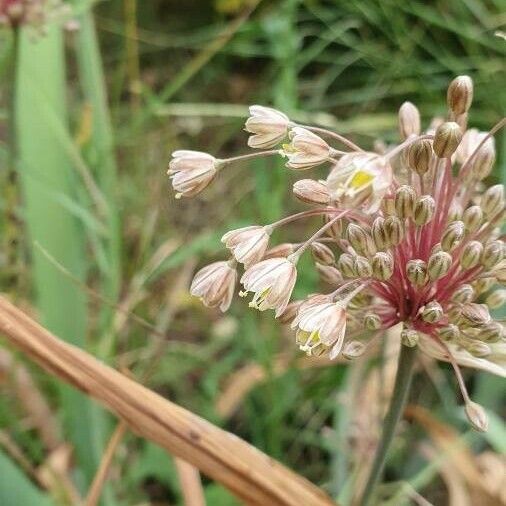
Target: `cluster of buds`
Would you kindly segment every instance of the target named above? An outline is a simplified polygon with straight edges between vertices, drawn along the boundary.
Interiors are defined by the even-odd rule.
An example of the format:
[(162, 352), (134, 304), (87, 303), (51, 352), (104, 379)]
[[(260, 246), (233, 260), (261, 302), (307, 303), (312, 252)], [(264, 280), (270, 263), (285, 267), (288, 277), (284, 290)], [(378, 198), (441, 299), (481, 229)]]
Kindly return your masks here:
[[(282, 156), (290, 170), (300, 171), (324, 164), (331, 166), (325, 180), (301, 179), (293, 185), (293, 193), (308, 209), (265, 226), (250, 226), (224, 234), (222, 241), (231, 253), (231, 259), (207, 266), (196, 274), (191, 291), (209, 306), (229, 307), (237, 279), (236, 268), (240, 263), (246, 269), (240, 280), (244, 288), (240, 295), (252, 294), (250, 306), (260, 310), (273, 309), (280, 322), (292, 324), (299, 347), (309, 355), (354, 358), (364, 353), (370, 343), (384, 335), (387, 329), (401, 323), (400, 340), (404, 346), (417, 347), (428, 355), (452, 363), (466, 404), (466, 413), (475, 427), (483, 431), (486, 427), (486, 417), (480, 408), (468, 398), (459, 365), (482, 369), (501, 376), (506, 376), (506, 340), (504, 323), (490, 314), (506, 302), (506, 290), (500, 288), (506, 281), (506, 247), (500, 228), (506, 218), (504, 186), (495, 184), (487, 189), (483, 181), (490, 173), (495, 159), (494, 135), (506, 122), (505, 118), (488, 132), (466, 130), (468, 111), (472, 100), (473, 84), (468, 76), (459, 76), (451, 83), (448, 90), (448, 118), (434, 123), (423, 133), (418, 109), (411, 103), (403, 104), (399, 112), (400, 144), (383, 149), (381, 153), (365, 151), (342, 135), (320, 128), (296, 124), (283, 113), (267, 107), (253, 106), (245, 128), (251, 135), (247, 144), (263, 151), (222, 160), (200, 152), (176, 151), (168, 169), (178, 196), (193, 196), (207, 186), (221, 169), (235, 162), (261, 156)], [(297, 276), (297, 263), (302, 254), (309, 249), (323, 284), (330, 286), (327, 293), (311, 294), (304, 300), (290, 301)], [(317, 217), (324, 222), (308, 239), (269, 248), (270, 236), (274, 230), (295, 221)]]
[(14, 28), (22, 26), (28, 26), (35, 29), (38, 32), (43, 32), (47, 23), (53, 19), (67, 17), (70, 12), (70, 7), (61, 0), (0, 0), (0, 28), (2, 25)]

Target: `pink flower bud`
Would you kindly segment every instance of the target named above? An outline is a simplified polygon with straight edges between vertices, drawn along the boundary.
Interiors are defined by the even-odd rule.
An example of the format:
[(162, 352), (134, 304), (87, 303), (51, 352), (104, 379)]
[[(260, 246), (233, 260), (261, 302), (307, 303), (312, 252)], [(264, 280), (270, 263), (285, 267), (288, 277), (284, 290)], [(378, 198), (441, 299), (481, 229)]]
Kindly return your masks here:
[(295, 127), (290, 132), (291, 145), (283, 152), (288, 158), (287, 167), (300, 170), (310, 168), (325, 162), (329, 160), (331, 152), (329, 145), (321, 138), (308, 130), (301, 127)]
[(283, 113), (274, 109), (264, 106), (254, 105), (249, 107), (250, 115), (245, 124), (245, 130), (253, 134), (248, 139), (248, 146), (255, 148), (259, 148), (263, 149), (275, 146), (286, 137), (289, 123), (289, 118)]
[(262, 259), (268, 246), (271, 230), (269, 227), (259, 226), (250, 226), (230, 231), (223, 235), (221, 240), (232, 253), (237, 261), (248, 267)]

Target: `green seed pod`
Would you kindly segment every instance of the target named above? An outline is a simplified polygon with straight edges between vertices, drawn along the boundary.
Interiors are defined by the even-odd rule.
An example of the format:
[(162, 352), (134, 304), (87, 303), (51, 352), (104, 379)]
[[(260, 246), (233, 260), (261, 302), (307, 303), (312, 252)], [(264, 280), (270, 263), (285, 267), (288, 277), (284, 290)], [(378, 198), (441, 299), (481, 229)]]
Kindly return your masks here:
[(486, 216), (490, 218), (494, 216), (498, 213), (503, 210), (504, 206), (504, 187), (502, 184), (498, 184), (491, 187), (483, 194), (481, 201), (481, 206)]
[(462, 220), (465, 226), (466, 231), (471, 233), (477, 230), (482, 223), (483, 219), (483, 212), (480, 206), (474, 205), (465, 210), (463, 214)]
[(450, 111), (456, 116), (467, 113), (471, 105), (473, 98), (473, 83), (471, 78), (465, 74), (461, 76), (457, 76), (450, 84), (447, 91), (447, 101)]
[(438, 321), (442, 318), (444, 314), (442, 306), (436, 301), (432, 301), (425, 305), (421, 314), (422, 319), (426, 322), (430, 323), (434, 323)]
[(504, 257), (504, 245), (502, 241), (498, 240), (489, 243), (485, 245), (481, 259), (482, 265), (487, 268), (490, 269), (497, 265)]
[(375, 250), (374, 243), (372, 238), (366, 230), (362, 227), (353, 223), (350, 223), (347, 230), (347, 236), (348, 240), (353, 248), (358, 252), (362, 253), (368, 256), (374, 254)]
[(350, 278), (355, 277), (354, 264), (353, 256), (347, 253), (342, 253), (338, 261), (337, 266), (340, 271), (345, 277)]
[(371, 264), (372, 264), (372, 268), (373, 276), (378, 279), (384, 281), (388, 280), (392, 276), (393, 272), (393, 259), (391, 255), (387, 253), (383, 252), (378, 252), (373, 256)]
[(423, 260), (417, 259), (409, 260), (406, 265), (406, 274), (408, 279), (412, 284), (416, 286), (420, 286), (424, 285), (427, 279), (427, 264)]
[(472, 286), (468, 284), (463, 284), (454, 292), (451, 298), (452, 301), (457, 302), (464, 303), (468, 303), (472, 302), (476, 295), (474, 290)]
[(413, 329), (403, 329), (401, 332), (401, 342), (404, 346), (411, 347), (415, 347), (418, 343), (419, 339), (419, 335), (417, 331)]
[(433, 149), (436, 155), (440, 158), (450, 158), (457, 148), (462, 139), (462, 131), (459, 125), (454, 122), (445, 122), (438, 126), (436, 130), (433, 142)]
[(404, 236), (404, 228), (402, 223), (400, 219), (395, 216), (388, 216), (385, 220), (384, 226), (385, 228), (387, 240), (389, 245), (394, 246), (398, 245), (402, 240)]
[(506, 289), (500, 289), (502, 290), (497, 290), (492, 293), (487, 297), (486, 302), (490, 309), (497, 309), (499, 308), (506, 303)]
[(432, 220), (434, 214), (435, 208), (435, 202), (432, 196), (428, 195), (422, 195), (417, 201), (415, 205), (414, 214), (414, 220), (417, 226), (421, 226), (426, 224)]
[(450, 251), (454, 249), (460, 242), (464, 236), (465, 229), (463, 221), (452, 221), (447, 227), (443, 234), (441, 242), (441, 246), (444, 251)]
[(364, 327), (369, 330), (376, 330), (380, 328), (382, 324), (381, 318), (376, 314), (374, 313), (367, 313), (364, 318)]
[(421, 139), (410, 145), (407, 151), (407, 163), (410, 169), (422, 176), (429, 170), (431, 160), (433, 155), (432, 142), (427, 139)]
[(427, 270), (430, 281), (434, 281), (443, 277), (447, 274), (451, 267), (453, 262), (452, 257), (450, 254), (444, 251), (440, 251), (432, 254), (429, 258), (427, 266)]
[(403, 185), (398, 188), (395, 194), (395, 207), (397, 216), (401, 219), (406, 219), (412, 216), (414, 209), (416, 198), (416, 192), (411, 186)]
[(446, 341), (453, 341), (459, 338), (460, 336), (460, 331), (457, 325), (452, 324), (448, 324), (450, 325), (443, 327), (438, 330), (438, 334), (440, 338)]
[(354, 256), (354, 261), (353, 268), (355, 273), (358, 277), (367, 278), (371, 277), (372, 271), (371, 265), (368, 259), (362, 256)]
[(334, 254), (330, 248), (326, 245), (322, 243), (318, 242), (312, 242), (311, 245), (311, 252), (314, 259), (317, 262), (324, 265), (333, 265), (335, 262), (335, 258)]
[(483, 246), (480, 242), (476, 241), (470, 241), (463, 249), (461, 256), (461, 266), (465, 269), (470, 269), (476, 266), (480, 263), (483, 250)]

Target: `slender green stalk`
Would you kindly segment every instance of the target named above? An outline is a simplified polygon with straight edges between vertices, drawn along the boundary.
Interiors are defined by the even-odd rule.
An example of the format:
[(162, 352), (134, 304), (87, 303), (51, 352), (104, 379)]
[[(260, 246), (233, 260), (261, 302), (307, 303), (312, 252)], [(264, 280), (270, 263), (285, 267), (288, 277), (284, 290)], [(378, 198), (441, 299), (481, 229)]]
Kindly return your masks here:
[(409, 347), (402, 345), (398, 365), (394, 388), (387, 414), (384, 421), (382, 434), (364, 492), (360, 502), (360, 506), (365, 506), (369, 505), (375, 488), (381, 476), (386, 460), (387, 453), (394, 436), (395, 430), (400, 419), (407, 399), (409, 394), (413, 372), (413, 367), (417, 351), (416, 347)]

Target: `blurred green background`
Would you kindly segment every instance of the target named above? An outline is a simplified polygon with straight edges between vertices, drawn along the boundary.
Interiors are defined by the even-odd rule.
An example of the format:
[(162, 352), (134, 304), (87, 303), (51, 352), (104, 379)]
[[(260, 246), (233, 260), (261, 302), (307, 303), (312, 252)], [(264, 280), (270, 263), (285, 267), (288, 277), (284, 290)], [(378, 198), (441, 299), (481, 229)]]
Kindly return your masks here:
[[(221, 256), (219, 239), (226, 230), (245, 224), (267, 223), (297, 208), (289, 193), (295, 177), (278, 160), (245, 164), (226, 172), (198, 199), (176, 201), (165, 173), (171, 152), (178, 148), (205, 150), (222, 157), (246, 151), (243, 125), (249, 103), (269, 104), (305, 121), (328, 126), (370, 149), (377, 138), (387, 143), (397, 141), (397, 109), (407, 99), (418, 105), (426, 128), (434, 116), (446, 114), (446, 87), (455, 74), (470, 74), (476, 87), (469, 125), (485, 130), (505, 114), (506, 40), (494, 33), (506, 25), (505, 3), (500, 0), (424, 1), (217, 0), (213, 1), (119, 0), (70, 2), (72, 26), (51, 25), (44, 36), (23, 27), (16, 37), (13, 30), (0, 29), (1, 120), (0, 131), (1, 236), (0, 267), (1, 289), (22, 306), (36, 313), (56, 334), (83, 347), (115, 367), (126, 370), (167, 397), (235, 433), (312, 480), (347, 505), (358, 461), (350, 440), (350, 404), (343, 401), (353, 381), (349, 368), (338, 366), (302, 371), (294, 366), (277, 375), (279, 354), (295, 355), (291, 336), (275, 322), (236, 302), (227, 316), (204, 308), (186, 293), (194, 269)], [(44, 492), (36, 475), (53, 449), (27, 415), (22, 395), (13, 386), (12, 369), (2, 364), (0, 406), (0, 505), (73, 504), (66, 492), (51, 486)], [(9, 352), (12, 361), (22, 363), (49, 404), (55, 425), (75, 452), (70, 472), (82, 496), (88, 489), (115, 421), (94, 405)], [(173, 463), (162, 450), (128, 435), (118, 451), (102, 505), (183, 504)], [(446, 504), (445, 490), (434, 463), (413, 450), (424, 435), (412, 427), (410, 442), (395, 448), (386, 476), (392, 481), (407, 481), (435, 504)], [(467, 435), (465, 441), (475, 451), (503, 452), (506, 439), (500, 419), (504, 388), (498, 380), (481, 375), (469, 384), (475, 399), (493, 411), (489, 435)], [(436, 385), (418, 377), (417, 400), (443, 421), (467, 432), (453, 376), (443, 367)], [(267, 377), (244, 396), (231, 417), (222, 415), (215, 406), (233, 373), (252, 362), (262, 365)], [(164, 341), (87, 292), (75, 277), (110, 301), (145, 318), (168, 336)], [(222, 487), (204, 480), (209, 505), (237, 504)], [(504, 151), (505, 133), (497, 136), (498, 162), (492, 181), (506, 178)], [(316, 275), (304, 267), (297, 289), (302, 294), (317, 288)], [(410, 504), (400, 485), (389, 492), (396, 504)], [(275, 240), (291, 240), (293, 230)]]

